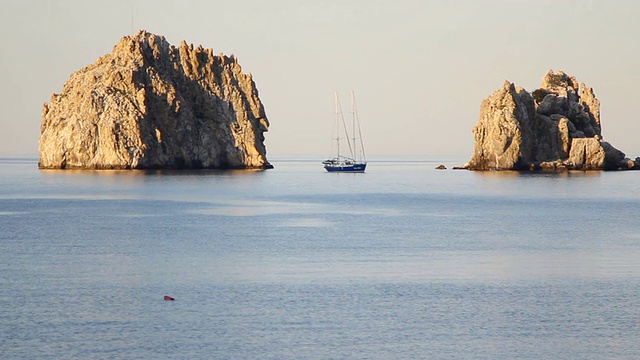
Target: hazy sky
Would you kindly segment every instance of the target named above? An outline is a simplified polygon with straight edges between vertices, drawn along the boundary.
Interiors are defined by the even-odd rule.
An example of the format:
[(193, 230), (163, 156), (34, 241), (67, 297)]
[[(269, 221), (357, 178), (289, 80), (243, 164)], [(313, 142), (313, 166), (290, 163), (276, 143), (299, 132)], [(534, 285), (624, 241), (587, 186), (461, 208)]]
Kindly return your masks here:
[(109, 52), (121, 37), (141, 29), (165, 36), (169, 42), (176, 45), (182, 40), (213, 49), (215, 53), (235, 54), (244, 71), (252, 73), (271, 124), (265, 139), (269, 158), (300, 156), (321, 158), (330, 155), (334, 90), (341, 94), (343, 104), (348, 104), (348, 91), (355, 90), (366, 148), (370, 159), (392, 156), (470, 156), (473, 149), (472, 128), (478, 119), (481, 101), (509, 80), (533, 92), (548, 69), (563, 70), (593, 88), (602, 105), (603, 137), (631, 157), (640, 156), (640, 122), (636, 108), (640, 78), (640, 1), (482, 0), (457, 1), (301, 0), (101, 0), (0, 0), (0, 155), (36, 155), (42, 106), (52, 94), (60, 92), (69, 75)]

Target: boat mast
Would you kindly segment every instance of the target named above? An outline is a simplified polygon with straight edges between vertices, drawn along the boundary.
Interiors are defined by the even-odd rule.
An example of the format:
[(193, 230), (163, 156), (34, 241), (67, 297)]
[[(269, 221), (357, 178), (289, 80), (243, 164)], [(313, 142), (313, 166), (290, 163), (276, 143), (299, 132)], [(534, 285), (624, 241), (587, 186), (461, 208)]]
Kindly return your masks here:
[(355, 105), (354, 92), (352, 89), (351, 94), (351, 102), (352, 124), (353, 143), (354, 155), (354, 160), (358, 161), (358, 156), (356, 139), (356, 120)]
[(340, 155), (340, 123), (339, 119), (338, 102), (338, 97), (337, 90), (334, 94), (335, 113), (336, 117), (336, 133), (337, 153), (337, 159), (339, 159)]
[(356, 126), (357, 128), (357, 138), (359, 138), (361, 160), (366, 164), (366, 156), (365, 151), (361, 129), (358, 116), (356, 103), (354, 93), (352, 90), (352, 103), (354, 126), (354, 147), (356, 147)]

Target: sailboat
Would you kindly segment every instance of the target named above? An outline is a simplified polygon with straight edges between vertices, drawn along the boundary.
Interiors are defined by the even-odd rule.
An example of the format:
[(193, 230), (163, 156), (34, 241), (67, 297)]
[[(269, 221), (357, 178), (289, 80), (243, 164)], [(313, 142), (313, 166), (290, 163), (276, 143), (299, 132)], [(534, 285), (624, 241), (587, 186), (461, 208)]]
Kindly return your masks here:
[[(337, 145), (337, 155), (322, 162), (325, 169), (329, 172), (337, 172), (364, 173), (367, 165), (359, 120), (357, 113), (354, 94), (352, 90), (351, 95), (351, 107), (352, 119), (351, 123), (352, 131), (352, 136), (350, 139), (347, 125), (343, 116), (337, 93), (335, 95), (336, 137), (332, 139), (335, 140)], [(341, 154), (341, 142), (345, 142), (349, 151), (348, 155)]]

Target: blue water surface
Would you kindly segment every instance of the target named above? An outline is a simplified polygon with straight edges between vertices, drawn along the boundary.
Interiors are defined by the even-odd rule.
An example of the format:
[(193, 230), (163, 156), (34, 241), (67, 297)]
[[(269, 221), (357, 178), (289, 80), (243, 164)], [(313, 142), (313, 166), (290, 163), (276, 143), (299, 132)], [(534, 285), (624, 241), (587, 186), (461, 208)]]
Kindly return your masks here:
[[(77, 359), (123, 358), (246, 359), (640, 359), (640, 172), (609, 172), (531, 173), (434, 170), (438, 164), (459, 165), (446, 160), (396, 161), (371, 161), (365, 174), (327, 174), (319, 161), (272, 159), (275, 169), (264, 171), (39, 171), (35, 159), (3, 159), (0, 167), (0, 358)], [(176, 301), (163, 301), (163, 295), (172, 295)]]

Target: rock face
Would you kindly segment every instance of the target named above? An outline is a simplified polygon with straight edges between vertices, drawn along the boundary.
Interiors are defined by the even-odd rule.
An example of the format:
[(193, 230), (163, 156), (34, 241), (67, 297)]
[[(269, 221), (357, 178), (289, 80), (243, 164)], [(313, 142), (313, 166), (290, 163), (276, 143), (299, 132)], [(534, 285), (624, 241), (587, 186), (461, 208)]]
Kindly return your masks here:
[(112, 53), (99, 58), (96, 62), (72, 74), (60, 93), (52, 96), (50, 103), (44, 104), (39, 145), (39, 168), (80, 169), (147, 169), (170, 168), (261, 169), (272, 167), (267, 160), (263, 133), (267, 131), (269, 124), (255, 84), (250, 74), (244, 74), (234, 56), (214, 55), (212, 49), (195, 48), (183, 41), (177, 48), (169, 44), (164, 37), (141, 31), (134, 36), (125, 36), (115, 46)]
[(543, 78), (541, 87), (531, 93), (507, 81), (502, 87), (482, 102), (479, 121), (473, 129), (475, 148), (471, 160), (461, 168), (477, 170), (602, 170), (640, 169), (640, 162), (627, 159), (624, 154), (602, 139), (600, 116), (600, 103), (594, 94), (593, 89), (577, 82), (575, 78), (562, 72), (554, 72), (550, 70)]

